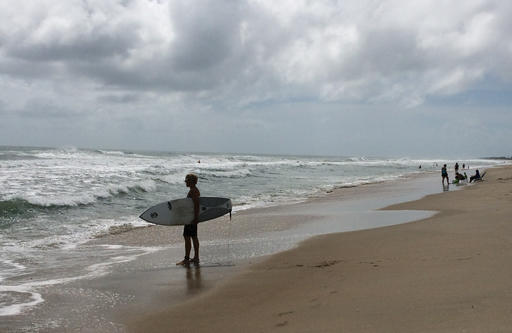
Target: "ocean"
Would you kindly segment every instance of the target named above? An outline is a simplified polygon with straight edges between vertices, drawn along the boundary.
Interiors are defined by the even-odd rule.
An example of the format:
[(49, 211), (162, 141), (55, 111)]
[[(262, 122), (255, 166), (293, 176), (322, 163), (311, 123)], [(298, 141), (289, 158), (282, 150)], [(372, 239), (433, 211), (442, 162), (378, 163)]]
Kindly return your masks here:
[[(163, 201), (184, 197), (188, 194), (184, 182), (186, 173), (196, 173), (199, 178), (198, 186), (203, 196), (219, 196), (232, 198), (235, 213), (244, 209), (299, 202), (314, 197), (324, 196), (333, 189), (385, 181), (422, 173), (439, 172), (442, 164), (447, 162), (451, 175), (456, 160), (371, 157), (288, 156), (210, 153), (181, 153), (99, 150), (63, 148), (0, 147), (0, 316), (15, 315), (44, 301), (38, 289), (106, 274), (112, 264), (129, 261), (139, 256), (160, 250), (157, 246), (90, 245), (87, 241), (105, 235), (119, 233), (148, 224), (137, 217), (148, 207)], [(474, 168), (484, 168), (504, 163), (503, 161), (486, 159), (457, 160)]]

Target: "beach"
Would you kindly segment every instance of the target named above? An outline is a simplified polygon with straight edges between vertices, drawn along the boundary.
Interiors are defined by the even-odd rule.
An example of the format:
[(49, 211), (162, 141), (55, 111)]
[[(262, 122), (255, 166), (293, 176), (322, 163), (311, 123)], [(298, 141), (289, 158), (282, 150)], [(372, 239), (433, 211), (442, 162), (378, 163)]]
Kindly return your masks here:
[[(123, 313), (156, 312), (167, 306), (179, 304), (228, 280), (232, 275), (264, 257), (296, 247), (300, 242), (318, 235), (374, 228), (417, 220), (433, 215), (428, 211), (383, 211), (378, 209), (394, 204), (418, 199), (426, 195), (442, 192), (438, 174), (438, 163), (456, 164), (454, 159), (394, 157), (265, 155), (220, 153), (189, 153), (103, 150), (72, 148), (14, 147), (0, 147), (0, 258), (0, 331), (66, 331), (87, 327), (92, 331), (124, 331)], [(184, 257), (182, 228), (157, 226), (146, 223), (138, 215), (156, 203), (184, 197), (187, 191), (182, 179), (190, 172), (197, 174), (202, 197), (229, 197), (233, 204), (233, 220), (226, 216), (200, 225), (201, 265), (199, 270), (188, 272), (174, 265)], [(470, 174), (477, 168), (484, 169), (503, 164), (504, 160), (473, 158), (464, 161), (474, 168), (464, 170)], [(462, 188), (451, 186), (450, 191)]]
[(377, 182), (364, 185), (341, 188), (325, 195), (294, 204), (288, 204), (250, 209), (236, 212), (231, 221), (228, 216), (200, 225), (201, 255), (201, 266), (188, 269), (174, 265), (183, 257), (182, 228), (177, 228), (152, 225), (138, 228), (116, 228), (68, 251), (73, 257), (74, 265), (83, 265), (78, 275), (66, 265), (55, 264), (44, 272), (46, 276), (57, 276), (50, 280), (39, 280), (37, 275), (21, 275), (18, 279), (30, 280), (8, 290), (10, 296), (26, 296), (19, 300), (28, 306), (8, 307), (20, 313), (1, 317), (0, 331), (17, 332), (67, 332), (77, 330), (91, 332), (125, 332), (131, 320), (147, 313), (156, 313), (166, 308), (181, 304), (209, 292), (226, 283), (233, 277), (270, 255), (293, 248), (302, 241), (320, 234), (371, 228), (406, 222), (430, 216), (433, 212), (421, 211), (379, 211), (378, 208), (391, 204), (419, 198), (427, 194), (443, 191), (435, 176), (429, 173), (401, 178), (397, 181)]
[[(437, 173), (412, 174), (391, 180), (335, 188), (306, 200), (236, 211), (231, 219), (227, 216), (200, 225), (201, 262), (199, 266), (181, 267), (174, 264), (183, 258), (182, 228), (149, 225), (135, 228), (122, 224), (64, 252), (59, 248), (37, 248), (50, 259), (54, 252), (66, 260), (63, 265), (54, 257), (52, 266), (28, 275), (23, 273), (7, 280), (12, 286), (3, 287), (5, 308), (16, 312), (2, 317), (0, 332), (147, 332), (195, 332), (216, 330), (265, 332), (274, 330), (296, 332), (324, 331), (381, 332), (439, 331), (478, 327), (461, 315), (475, 315), (481, 325), (488, 323), (482, 316), (501, 316), (491, 302), (502, 299), (501, 311), (507, 311), (505, 285), (507, 252), (504, 248), (508, 231), (488, 222), (499, 223), (501, 215), (506, 224), (511, 168), (489, 168), (483, 182), (472, 185), (443, 187)], [(461, 295), (468, 289), (479, 293), (485, 300), (478, 300), (476, 295)], [(26, 260), (18, 263), (28, 266)]]
[(129, 332), (209, 332), (213, 331), (278, 332), (508, 332), (512, 326), (512, 270), (509, 264), (512, 258), (512, 167), (488, 169), (484, 181), (458, 190), (429, 195), (421, 199), (385, 207), (385, 211), (404, 210), (437, 211), (435, 215), (410, 223), (358, 231), (321, 235), (304, 241), (297, 247), (271, 256), (259, 262), (251, 264), (225, 281), (183, 303), (125, 318)]

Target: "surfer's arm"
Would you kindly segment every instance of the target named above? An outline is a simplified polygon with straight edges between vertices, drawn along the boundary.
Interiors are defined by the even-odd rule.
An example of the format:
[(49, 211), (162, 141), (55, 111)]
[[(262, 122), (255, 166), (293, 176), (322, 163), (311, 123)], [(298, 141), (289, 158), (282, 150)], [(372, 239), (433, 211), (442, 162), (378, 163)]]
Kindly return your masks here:
[(200, 196), (199, 191), (195, 190), (197, 191), (191, 191), (191, 197), (193, 201), (194, 207), (194, 218), (193, 223), (196, 224), (198, 223), (200, 206), (199, 197)]
[(196, 224), (200, 221), (198, 221), (199, 215), (199, 198), (197, 197), (193, 197), (195, 198), (192, 198), (194, 205), (194, 218), (193, 223)]

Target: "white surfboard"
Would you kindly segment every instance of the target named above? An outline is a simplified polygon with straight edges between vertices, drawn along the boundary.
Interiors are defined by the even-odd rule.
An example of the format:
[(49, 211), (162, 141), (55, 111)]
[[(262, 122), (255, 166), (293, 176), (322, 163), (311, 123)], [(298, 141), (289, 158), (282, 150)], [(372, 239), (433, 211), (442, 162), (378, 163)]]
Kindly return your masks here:
[[(163, 202), (151, 207), (141, 214), (140, 218), (148, 222), (161, 225), (181, 225), (193, 223), (194, 215), (194, 207), (192, 199), (188, 198), (179, 199)], [(231, 212), (232, 210), (232, 205), (231, 200), (227, 198), (211, 197), (200, 197), (199, 218), (199, 222), (202, 222), (217, 218)]]

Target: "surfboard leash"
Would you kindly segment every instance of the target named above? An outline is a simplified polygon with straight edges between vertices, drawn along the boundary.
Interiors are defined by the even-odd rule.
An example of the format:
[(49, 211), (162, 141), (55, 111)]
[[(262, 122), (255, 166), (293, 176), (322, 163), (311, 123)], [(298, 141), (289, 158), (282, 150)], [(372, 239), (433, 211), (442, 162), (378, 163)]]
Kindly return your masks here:
[(228, 236), (228, 249), (229, 257), (231, 257), (231, 262), (230, 264), (234, 265), (234, 256), (231, 248), (232, 236), (231, 230), (232, 226), (232, 209), (230, 209), (229, 212), (229, 219), (230, 217)]

